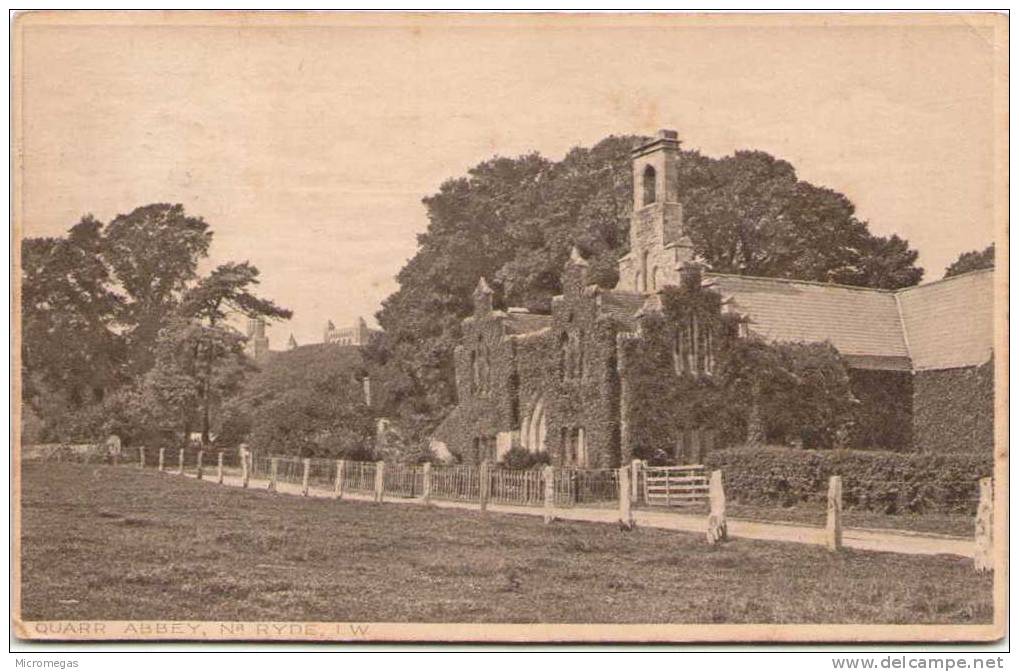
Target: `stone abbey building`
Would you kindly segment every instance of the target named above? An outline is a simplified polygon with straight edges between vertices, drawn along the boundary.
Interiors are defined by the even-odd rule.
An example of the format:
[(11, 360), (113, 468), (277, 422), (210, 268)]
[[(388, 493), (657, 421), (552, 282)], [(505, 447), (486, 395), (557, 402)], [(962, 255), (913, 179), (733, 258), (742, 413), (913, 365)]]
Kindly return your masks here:
[(497, 460), (514, 446), (549, 454), (554, 464), (596, 468), (612, 467), (660, 450), (681, 461), (699, 461), (716, 440), (712, 416), (699, 401), (709, 395), (717, 353), (727, 340), (755, 334), (769, 341), (828, 342), (838, 350), (849, 370), (851, 387), (864, 413), (880, 419), (881, 435), (868, 437), (868, 446), (921, 451), (991, 451), (993, 444), (993, 271), (979, 271), (924, 285), (894, 291), (781, 279), (708, 273), (694, 258), (678, 196), (679, 141), (674, 131), (660, 131), (657, 137), (633, 151), (634, 204), (630, 228), (630, 252), (619, 260), (619, 284), (611, 291), (588, 283), (585, 259), (574, 249), (562, 273), (562, 295), (553, 298), (551, 314), (535, 314), (519, 308), (494, 309), (491, 288), (480, 278), (474, 297), (474, 313), (463, 321), (463, 340), (454, 352), (458, 403), (433, 434), (432, 447), (441, 455), (453, 453), (465, 461)]

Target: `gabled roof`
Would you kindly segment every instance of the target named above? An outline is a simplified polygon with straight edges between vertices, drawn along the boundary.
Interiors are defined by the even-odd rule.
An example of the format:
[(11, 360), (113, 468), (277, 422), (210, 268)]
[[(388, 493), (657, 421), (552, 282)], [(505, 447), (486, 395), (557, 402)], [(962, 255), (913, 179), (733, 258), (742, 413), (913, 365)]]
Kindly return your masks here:
[(889, 368), (908, 368), (909, 353), (903, 335), (894, 293), (889, 291), (783, 279), (740, 276), (721, 274), (705, 274), (706, 279), (713, 282), (714, 288), (730, 301), (735, 311), (748, 317), (750, 330), (769, 340), (780, 341), (829, 341), (846, 357), (858, 357), (869, 368), (886, 368), (879, 359), (890, 358)]
[(993, 351), (993, 312), (994, 308), (993, 269), (987, 269), (901, 290), (896, 293), (900, 309), (904, 331), (914, 370), (944, 369), (984, 364), (990, 358)]
[(508, 334), (525, 334), (539, 331), (551, 325), (551, 317), (547, 315), (511, 310), (507, 315), (504, 321), (505, 329)]
[(644, 294), (619, 290), (605, 290), (598, 293), (601, 311), (617, 319), (624, 325), (630, 328), (634, 326), (637, 312), (642, 308), (646, 298)]
[(989, 360), (993, 347), (993, 270), (984, 270), (896, 291), (773, 278), (765, 278), (707, 273), (704, 279), (729, 300), (735, 311), (748, 317), (750, 330), (770, 340), (783, 341), (830, 341), (854, 368), (892, 370), (927, 370), (979, 365)]

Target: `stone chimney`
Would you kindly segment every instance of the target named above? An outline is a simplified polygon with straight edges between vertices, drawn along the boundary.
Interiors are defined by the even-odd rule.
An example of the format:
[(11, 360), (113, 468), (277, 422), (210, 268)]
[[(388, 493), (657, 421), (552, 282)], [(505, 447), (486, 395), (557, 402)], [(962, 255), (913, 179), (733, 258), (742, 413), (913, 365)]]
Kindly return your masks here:
[(695, 291), (701, 289), (702, 275), (703, 268), (701, 264), (695, 261), (688, 261), (683, 263), (679, 266), (680, 286), (690, 291)]

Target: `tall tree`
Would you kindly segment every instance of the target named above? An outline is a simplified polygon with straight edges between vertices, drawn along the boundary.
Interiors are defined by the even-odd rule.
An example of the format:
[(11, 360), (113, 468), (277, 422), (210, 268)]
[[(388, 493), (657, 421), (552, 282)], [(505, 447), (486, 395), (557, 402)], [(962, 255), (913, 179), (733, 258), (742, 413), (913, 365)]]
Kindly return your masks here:
[(923, 270), (914, 266), (918, 254), (896, 235), (888, 239), (872, 236), (865, 222), (856, 218), (854, 205), (843, 194), (799, 180), (791, 164), (759, 151), (740, 151), (729, 157), (700, 164), (699, 170), (681, 183), (681, 199), (684, 205), (685, 222), (696, 251), (714, 271), (748, 275), (791, 278), (883, 288), (897, 288), (914, 285), (922, 278)]
[(946, 268), (944, 276), (946, 278), (977, 270), (994, 268), (995, 264), (994, 260), (995, 256), (994, 244), (993, 243), (981, 251), (971, 251), (963, 253), (951, 264)]
[(120, 380), (119, 368), (123, 355), (123, 340), (116, 327), (117, 314), (123, 305), (123, 298), (111, 288), (110, 270), (101, 253), (103, 244), (102, 224), (89, 214), (72, 227), (66, 237), (24, 239), (22, 246), (22, 361), (25, 386), (23, 399), (33, 404), (44, 387), (59, 395), (61, 401), (72, 409), (101, 400), (108, 389)]
[(207, 255), (212, 236), (207, 223), (200, 217), (188, 216), (181, 204), (156, 203), (137, 208), (125, 215), (118, 215), (106, 227), (102, 253), (126, 299), (119, 319), (125, 326), (131, 375), (139, 376), (149, 369), (153, 362), (157, 335), (175, 310), (182, 295), (197, 276), (198, 262)]
[(222, 322), (230, 314), (237, 314), (248, 318), (267, 319), (290, 319), (292, 311), (278, 306), (270, 300), (256, 296), (251, 289), (258, 284), (259, 269), (247, 262), (220, 265), (188, 291), (181, 302), (180, 315), (189, 321), (189, 329), (174, 332), (180, 346), (193, 357), (194, 363), (184, 360), (185, 369), (195, 381), (201, 414), (202, 444), (208, 444), (211, 424), (211, 409), (219, 391), (227, 384), (234, 390), (237, 383), (235, 375), (222, 375), (226, 372), (220, 364), (231, 361), (236, 362), (245, 338)]
[(363, 392), (363, 380), (366, 370), (359, 348), (337, 348), (330, 344), (317, 344), (277, 354), (244, 383), (244, 391), (231, 401), (229, 416), (234, 424), (248, 427), (247, 440), (254, 449), (280, 453), (366, 459), (372, 458), (373, 418)]

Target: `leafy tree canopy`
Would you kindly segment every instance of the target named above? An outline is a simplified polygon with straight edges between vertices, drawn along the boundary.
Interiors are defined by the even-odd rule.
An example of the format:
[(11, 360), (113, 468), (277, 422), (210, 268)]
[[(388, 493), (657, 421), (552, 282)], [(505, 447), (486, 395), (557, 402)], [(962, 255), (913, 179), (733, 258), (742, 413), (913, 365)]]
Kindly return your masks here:
[(994, 268), (994, 259), (995, 253), (993, 243), (981, 251), (971, 251), (963, 253), (951, 264), (946, 268), (944, 276), (946, 278), (973, 271), (991, 268)]
[(332, 344), (318, 344), (274, 354), (260, 372), (248, 380), (242, 394), (238, 395), (225, 412), (228, 424), (247, 428), (247, 432), (237, 432), (239, 440), (243, 434), (252, 448), (279, 454), (292, 454), (370, 459), (374, 427), (372, 414), (364, 400), (362, 384), (366, 369), (358, 349), (338, 347)]

